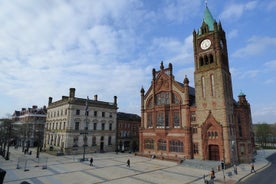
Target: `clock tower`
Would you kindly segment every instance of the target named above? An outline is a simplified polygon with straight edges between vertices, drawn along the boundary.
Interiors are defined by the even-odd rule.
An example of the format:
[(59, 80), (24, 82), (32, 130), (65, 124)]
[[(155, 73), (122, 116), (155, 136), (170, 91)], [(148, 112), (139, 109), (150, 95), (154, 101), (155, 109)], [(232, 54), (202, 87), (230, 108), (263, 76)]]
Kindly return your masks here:
[(206, 3), (203, 21), (201, 26), (198, 31), (193, 31), (194, 60), (195, 72), (194, 71), (196, 106), (196, 118), (197, 126), (201, 135), (198, 137), (193, 137), (193, 140), (197, 142), (199, 146), (199, 154), (202, 159), (207, 160), (225, 160), (226, 163), (230, 163), (236, 154), (231, 151), (231, 146), (235, 138), (233, 118), (234, 111), (233, 102), (233, 97), (231, 77), (229, 66), (226, 39), (225, 33), (220, 22), (218, 24), (212, 16)]

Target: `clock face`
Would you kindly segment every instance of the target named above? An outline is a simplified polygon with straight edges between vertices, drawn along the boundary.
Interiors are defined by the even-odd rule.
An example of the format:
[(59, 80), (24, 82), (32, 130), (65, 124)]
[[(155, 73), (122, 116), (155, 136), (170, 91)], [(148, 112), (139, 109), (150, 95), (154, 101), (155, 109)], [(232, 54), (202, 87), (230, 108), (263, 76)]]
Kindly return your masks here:
[(201, 49), (205, 50), (209, 48), (211, 45), (211, 41), (208, 39), (206, 39), (202, 41), (200, 47), (201, 45)]

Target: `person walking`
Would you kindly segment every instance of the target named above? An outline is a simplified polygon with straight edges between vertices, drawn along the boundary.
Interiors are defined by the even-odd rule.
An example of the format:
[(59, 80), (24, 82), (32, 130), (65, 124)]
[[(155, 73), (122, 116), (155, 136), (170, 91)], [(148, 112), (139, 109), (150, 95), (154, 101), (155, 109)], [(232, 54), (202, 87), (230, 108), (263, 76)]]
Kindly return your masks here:
[(93, 157), (91, 157), (90, 160), (90, 166), (93, 166)]
[(211, 176), (211, 180), (214, 180), (215, 178), (215, 172), (213, 168), (212, 169), (210, 175)]
[(234, 164), (233, 168), (234, 166), (234, 172), (237, 176), (238, 173), (237, 170), (237, 166)]
[(127, 162), (127, 167), (130, 167), (130, 159), (128, 159)]
[(254, 163), (251, 163), (251, 174), (252, 172), (256, 173), (255, 169), (254, 168)]

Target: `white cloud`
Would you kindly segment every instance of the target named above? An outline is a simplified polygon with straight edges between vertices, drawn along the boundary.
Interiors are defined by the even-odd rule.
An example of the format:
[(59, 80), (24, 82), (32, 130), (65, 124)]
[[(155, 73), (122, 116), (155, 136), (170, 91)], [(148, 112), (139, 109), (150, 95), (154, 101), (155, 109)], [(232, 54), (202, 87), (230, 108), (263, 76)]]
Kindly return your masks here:
[(232, 30), (227, 34), (228, 39), (229, 38), (230, 39), (234, 38), (238, 36), (238, 32), (240, 32), (236, 29)]
[(264, 36), (266, 37), (257, 36), (253, 36), (247, 41), (247, 45), (244, 47), (240, 49), (235, 52), (234, 52), (233, 56), (238, 57), (242, 57), (250, 55), (257, 55), (263, 53), (266, 49), (266, 48), (270, 47), (271, 50), (272, 46), (274, 49), (276, 46), (276, 38), (274, 37), (270, 37)]
[(272, 61), (267, 62), (263, 65), (266, 67), (268, 68), (266, 69), (272, 70), (276, 70), (276, 60), (272, 60)]
[(256, 103), (256, 107), (251, 108), (253, 109), (252, 113), (253, 117), (253, 122), (256, 123), (260, 123), (264, 122), (269, 123), (275, 123), (276, 121), (276, 107), (272, 105), (267, 104), (265, 105), (259, 104), (257, 105)]
[(231, 67), (231, 73), (234, 78), (243, 79), (250, 79), (255, 78), (263, 71), (261, 71), (257, 69), (253, 70), (249, 70), (245, 71), (239, 68), (235, 68)]
[[(174, 21), (181, 22), (185, 20), (186, 20), (190, 19), (188, 18), (199, 13), (199, 8), (202, 3), (202, 1), (198, 0), (192, 0), (194, 1), (186, 0), (177, 0), (175, 1), (167, 0), (163, 10), (164, 13), (166, 18), (171, 21)], [(189, 11), (192, 9), (194, 11)]]
[(275, 11), (276, 7), (276, 1), (271, 1), (273, 2), (269, 2), (268, 5), (266, 2), (265, 6), (266, 4), (266, 9), (268, 9), (270, 11)]
[(238, 19), (243, 15), (245, 11), (254, 10), (257, 5), (257, 1), (253, 1), (243, 4), (230, 4), (226, 6), (225, 7), (220, 16), (219, 16), (221, 20), (228, 19), (232, 20), (234, 19)]

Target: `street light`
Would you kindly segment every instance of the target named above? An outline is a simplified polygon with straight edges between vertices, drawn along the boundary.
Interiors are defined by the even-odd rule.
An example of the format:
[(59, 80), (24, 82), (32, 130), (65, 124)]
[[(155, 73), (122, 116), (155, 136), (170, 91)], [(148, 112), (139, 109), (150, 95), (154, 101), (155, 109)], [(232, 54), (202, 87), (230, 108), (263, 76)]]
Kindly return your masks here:
[(89, 98), (88, 95), (86, 100), (85, 115), (85, 127), (84, 132), (80, 133), (83, 134), (83, 157), (82, 161), (85, 161), (86, 160), (85, 156), (86, 152), (87, 142), (88, 126), (88, 102)]

